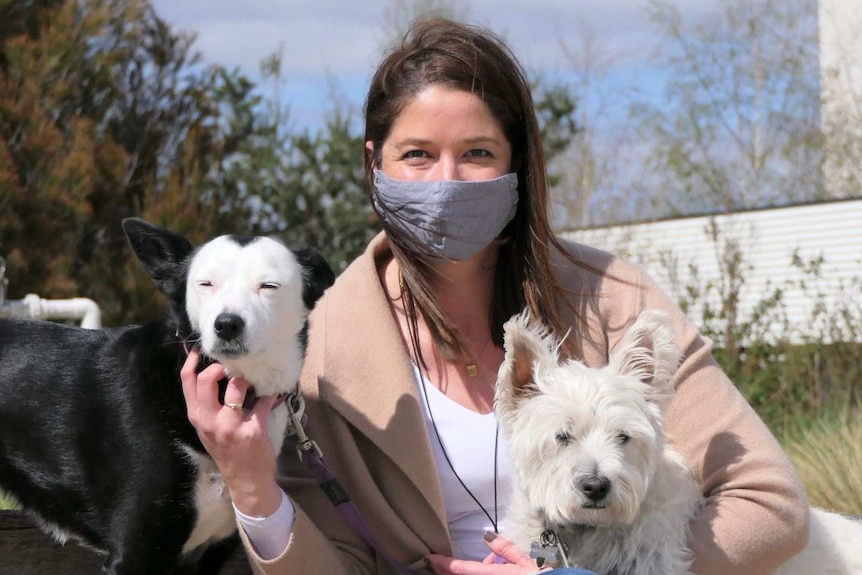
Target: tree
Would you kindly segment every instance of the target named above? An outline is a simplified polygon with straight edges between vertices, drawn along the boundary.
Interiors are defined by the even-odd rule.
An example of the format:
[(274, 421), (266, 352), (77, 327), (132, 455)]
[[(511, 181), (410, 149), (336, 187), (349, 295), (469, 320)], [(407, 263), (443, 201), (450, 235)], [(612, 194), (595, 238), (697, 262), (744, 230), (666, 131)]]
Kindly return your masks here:
[(820, 0), (818, 4), (819, 40), (821, 76), (821, 122), (824, 134), (824, 186), (829, 197), (858, 197), (862, 192), (862, 92), (862, 81), (859, 55), (862, 50), (862, 5), (851, 0)]
[(532, 90), (536, 96), (535, 107), (548, 168), (549, 187), (557, 188), (563, 184), (563, 170), (555, 165), (555, 160), (562, 157), (571, 146), (576, 137), (581, 131), (575, 119), (575, 114), (577, 110), (577, 103), (569, 86), (562, 82), (552, 82), (537, 76), (533, 83)]
[(823, 198), (820, 168), (821, 161), (816, 12), (811, 3), (803, 0), (765, 0), (759, 3), (742, 0), (719, 0), (717, 12), (700, 24), (687, 24), (671, 2), (652, 1), (647, 8), (650, 20), (668, 42), (658, 59), (668, 73), (664, 101), (658, 105), (641, 104), (634, 112), (643, 135), (655, 148), (648, 161), (652, 175), (632, 192), (651, 196), (655, 214), (728, 211)]
[(242, 143), (225, 172), (225, 184), (234, 188), (232, 196), (249, 198), (254, 206), (250, 220), (254, 233), (277, 235), (289, 246), (317, 248), (338, 272), (361, 252), (379, 228), (365, 189), (362, 133), (355, 128), (355, 111), (340, 101), (333, 86), (332, 106), (322, 127), (314, 131), (307, 129), (297, 133), (291, 127), (289, 110), (282, 98), (281, 56), (276, 52), (262, 63), (263, 86), (271, 87), (268, 93), (261, 92), (260, 101), (247, 111), (250, 124), (254, 125), (253, 134)]
[(162, 301), (154, 297), (152, 283), (130, 255), (119, 222), (126, 216), (140, 215), (199, 239), (232, 225), (224, 210), (231, 209), (231, 217), (244, 222), (243, 205), (227, 195), (219, 180), (221, 169), (245, 134), (246, 126), (224, 126), (223, 116), (232, 112), (221, 100), (226, 84), (240, 82), (218, 68), (202, 68), (191, 50), (192, 36), (172, 33), (145, 0), (99, 0), (31, 3), (17, 0), (0, 7), (5, 32), (0, 51), (0, 250), (7, 259), (11, 298), (31, 292), (47, 297), (89, 296), (100, 304), (106, 324), (133, 322), (152, 314)]
[[(622, 55), (608, 52), (601, 44), (592, 30), (582, 23), (576, 45), (564, 38), (559, 39), (560, 48), (571, 68), (574, 78), (571, 86), (566, 89), (572, 104), (577, 103), (577, 110), (573, 105), (570, 118), (572, 130), (568, 137), (568, 144), (556, 154), (553, 163), (557, 170), (554, 219), (559, 228), (570, 229), (604, 222), (609, 218), (625, 216), (620, 212), (621, 202), (599, 202), (593, 201), (614, 193), (621, 183), (625, 166), (630, 167), (634, 162), (626, 163), (626, 130), (614, 125), (614, 107), (620, 108), (630, 93), (615, 85), (611, 91), (602, 87), (604, 77)], [(602, 204), (614, 206), (610, 215), (602, 210)]]

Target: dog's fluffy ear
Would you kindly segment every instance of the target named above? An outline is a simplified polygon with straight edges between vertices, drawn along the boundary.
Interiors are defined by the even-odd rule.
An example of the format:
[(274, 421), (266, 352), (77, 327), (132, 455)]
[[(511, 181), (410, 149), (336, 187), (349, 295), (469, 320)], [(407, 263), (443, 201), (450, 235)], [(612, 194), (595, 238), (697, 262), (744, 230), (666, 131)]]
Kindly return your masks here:
[(155, 281), (160, 290), (172, 296), (176, 290), (184, 289), (185, 268), (187, 259), (194, 249), (192, 245), (187, 238), (179, 234), (152, 224), (142, 219), (136, 218), (127, 218), (122, 221), (122, 226), (130, 245), (136, 256), (146, 270)]
[(307, 309), (312, 309), (317, 301), (323, 295), (324, 291), (334, 283), (335, 275), (331, 267), (319, 252), (311, 247), (292, 251), (303, 269), (303, 300)]
[(529, 311), (525, 310), (509, 319), (504, 325), (504, 340), (505, 358), (498, 374), (496, 401), (501, 409), (514, 408), (519, 401), (539, 392), (536, 380), (537, 369), (550, 367), (558, 364), (557, 346), (547, 328), (537, 322), (533, 321)]
[(610, 355), (609, 362), (609, 369), (617, 373), (634, 377), (649, 385), (653, 394), (651, 398), (662, 405), (673, 393), (672, 378), (677, 369), (680, 358), (680, 351), (674, 340), (670, 316), (665, 312), (657, 310), (645, 310), (638, 317)]

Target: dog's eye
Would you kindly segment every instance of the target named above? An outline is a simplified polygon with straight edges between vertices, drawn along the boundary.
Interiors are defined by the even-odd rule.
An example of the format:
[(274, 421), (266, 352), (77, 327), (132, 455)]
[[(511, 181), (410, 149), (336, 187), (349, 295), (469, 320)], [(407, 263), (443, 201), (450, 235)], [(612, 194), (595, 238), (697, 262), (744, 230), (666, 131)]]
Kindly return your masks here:
[(564, 445), (569, 444), (573, 439), (571, 435), (567, 432), (558, 432), (555, 437), (558, 442)]
[(617, 438), (621, 444), (625, 444), (630, 440), (630, 436), (625, 433), (622, 433), (617, 436)]
[(259, 289), (266, 290), (274, 290), (279, 288), (281, 286), (277, 283), (273, 282), (264, 282), (260, 284)]

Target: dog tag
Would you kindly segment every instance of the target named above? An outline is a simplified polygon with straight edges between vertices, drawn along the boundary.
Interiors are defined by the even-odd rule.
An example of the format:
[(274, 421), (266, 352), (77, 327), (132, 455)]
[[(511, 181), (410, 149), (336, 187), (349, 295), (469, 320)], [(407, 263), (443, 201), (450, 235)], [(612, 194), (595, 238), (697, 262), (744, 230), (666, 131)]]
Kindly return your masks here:
[(539, 541), (535, 541), (531, 543), (530, 557), (536, 560), (537, 566), (541, 567), (547, 562), (556, 564), (560, 550), (557, 541), (557, 536), (553, 531), (547, 530), (541, 534)]
[(537, 566), (541, 568), (546, 562), (548, 562), (568, 568), (571, 566), (568, 556), (568, 547), (557, 535), (554, 531), (549, 529), (541, 533), (539, 541), (534, 541), (531, 545), (530, 557), (536, 560)]
[(542, 567), (547, 562), (555, 562), (558, 554), (558, 548), (555, 546), (551, 546), (543, 545), (537, 541), (533, 541), (531, 545), (530, 557), (536, 561), (538, 567)]

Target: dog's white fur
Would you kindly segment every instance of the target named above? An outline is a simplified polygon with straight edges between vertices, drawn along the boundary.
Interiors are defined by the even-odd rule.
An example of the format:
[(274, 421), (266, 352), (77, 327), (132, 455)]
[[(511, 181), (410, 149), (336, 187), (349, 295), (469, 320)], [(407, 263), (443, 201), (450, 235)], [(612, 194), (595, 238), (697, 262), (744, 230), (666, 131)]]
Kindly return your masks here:
[[(227, 236), (220, 236), (203, 245), (194, 255), (189, 268), (186, 297), (186, 308), (193, 329), (200, 334), (200, 345), (205, 354), (223, 364), (228, 376), (243, 377), (253, 385), (258, 396), (295, 392), (303, 361), (302, 350), (296, 343), (298, 335), (305, 325), (307, 315), (302, 296), (303, 285), (302, 270), (292, 251), (278, 241), (265, 237), (259, 237), (244, 245)], [(237, 314), (244, 321), (245, 327), (238, 340), (226, 342), (217, 336), (215, 326), (216, 318), (223, 313)], [(286, 406), (278, 406), (269, 416), (267, 430), (276, 453), (280, 451), (288, 417)]]
[[(608, 367), (592, 369), (575, 360), (560, 360), (556, 338), (524, 312), (505, 324), (505, 360), (499, 372), (495, 409), (509, 442), (513, 468), (513, 496), (506, 533), (521, 549), (529, 549), (545, 529), (553, 530), (564, 543), (571, 563), (604, 575), (686, 575), (692, 559), (687, 546), (690, 522), (704, 503), (703, 493), (682, 457), (667, 443), (663, 429), (663, 411), (673, 394), (672, 378), (680, 358), (667, 314), (655, 310), (642, 313), (610, 355)], [(833, 575), (862, 574), (862, 523), (812, 508), (810, 541), (806, 549), (774, 573), (782, 575), (822, 574)], [(591, 499), (586, 493), (595, 492), (598, 478), (606, 479), (607, 495)]]
[(236, 527), (236, 521), (231, 501), (221, 474), (211, 457), (202, 454), (186, 446), (180, 446), (197, 470), (194, 488), (194, 502), (197, 513), (196, 525), (183, 546), (183, 552), (187, 553), (208, 542), (220, 540), (232, 534)]
[[(222, 236), (204, 244), (194, 256), (190, 266), (187, 287), (187, 310), (193, 328), (200, 333), (203, 352), (224, 364), (230, 376), (241, 376), (253, 383), (258, 395), (265, 396), (294, 390), (302, 364), (301, 350), (294, 342), (305, 323), (307, 311), (303, 305), (302, 292), (303, 287), (302, 270), (292, 251), (274, 239), (260, 236), (244, 246), (228, 236)], [(239, 341), (240, 353), (217, 337), (214, 325), (216, 318), (223, 313), (235, 313), (244, 320), (246, 328)]]
[[(239, 242), (231, 236), (222, 236), (205, 243), (192, 257), (186, 287), (186, 308), (192, 328), (200, 335), (202, 353), (222, 363), (228, 376), (245, 377), (253, 386), (258, 397), (295, 392), (303, 360), (303, 351), (297, 344), (298, 336), (305, 324), (308, 310), (304, 307), (302, 268), (292, 251), (278, 241), (265, 237), (258, 237), (249, 242)], [(195, 501), (199, 519), (185, 547), (191, 549), (210, 539), (217, 540), (231, 533), (236, 524), (229, 497), (218, 470), (210, 458), (185, 447), (186, 454), (196, 465)], [(267, 432), (276, 454), (280, 452), (289, 418), (286, 404), (280, 404), (268, 415)], [(216, 319), (223, 313), (235, 314), (243, 320), (244, 328), (236, 340), (226, 341), (218, 336), (215, 329)]]

